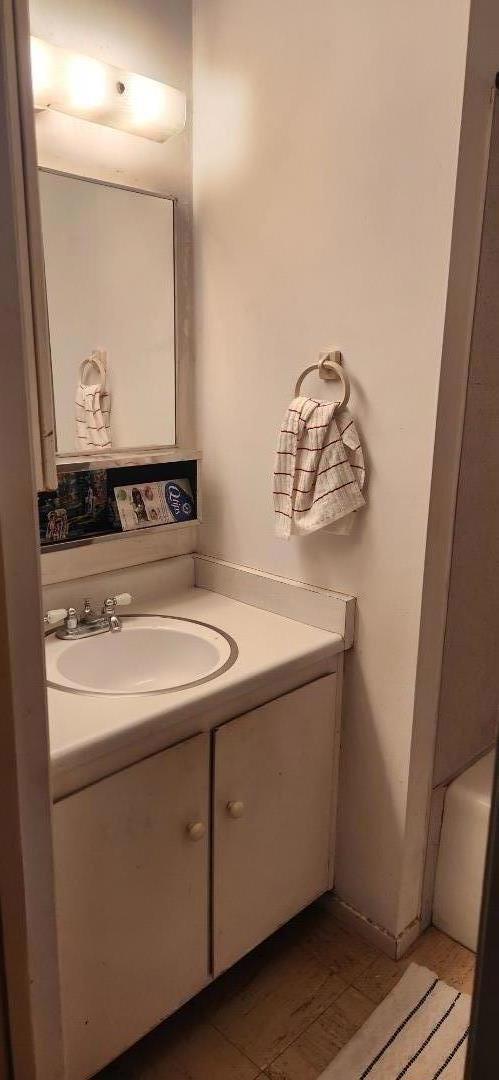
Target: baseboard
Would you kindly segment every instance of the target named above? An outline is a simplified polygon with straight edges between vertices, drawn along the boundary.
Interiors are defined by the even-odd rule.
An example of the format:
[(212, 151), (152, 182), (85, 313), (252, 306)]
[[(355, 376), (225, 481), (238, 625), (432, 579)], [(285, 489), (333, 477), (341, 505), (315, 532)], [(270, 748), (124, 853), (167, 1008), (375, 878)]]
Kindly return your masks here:
[(353, 596), (274, 575), (212, 557), (195, 554), (196, 585), (239, 601), (330, 632), (339, 634), (344, 640), (346, 650), (353, 645), (356, 603)]
[(347, 929), (356, 933), (369, 943), (389, 957), (394, 960), (400, 959), (408, 950), (421, 933), (421, 922), (419, 918), (415, 920), (398, 936), (392, 935), (389, 931), (370, 920), (333, 893), (327, 893), (322, 898), (321, 903), (334, 914), (335, 918)]
[(421, 917), (418, 916), (413, 922), (408, 925), (396, 939), (396, 959), (402, 958), (418, 938), (426, 927), (422, 926)]
[(432, 919), (433, 901), (439, 848), (445, 797), (447, 786), (443, 784), (433, 789), (431, 798), (429, 818), (427, 845), (422, 890), (421, 913), (422, 929), (426, 929), (430, 924)]

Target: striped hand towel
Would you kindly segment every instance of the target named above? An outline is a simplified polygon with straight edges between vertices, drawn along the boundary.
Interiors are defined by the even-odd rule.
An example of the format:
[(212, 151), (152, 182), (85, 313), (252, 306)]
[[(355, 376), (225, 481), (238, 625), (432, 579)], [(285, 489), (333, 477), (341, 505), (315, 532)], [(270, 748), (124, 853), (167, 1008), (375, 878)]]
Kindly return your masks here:
[[(77, 446), (80, 451), (103, 449), (109, 449), (111, 445), (110, 416), (110, 395), (106, 388), (107, 363), (105, 350), (96, 350), (80, 365), (80, 376), (75, 399), (75, 415)], [(97, 368), (100, 375), (100, 382), (87, 384), (85, 380), (92, 367)]]
[(337, 404), (333, 402), (319, 402), (314, 399), (299, 397), (291, 402), (283, 420), (280, 432), (275, 465), (273, 492), (277, 536), (288, 539), (291, 534), (304, 535), (342, 520), (366, 504), (362, 490), (365, 480), (364, 457), (353, 419), (346, 409), (336, 414)]

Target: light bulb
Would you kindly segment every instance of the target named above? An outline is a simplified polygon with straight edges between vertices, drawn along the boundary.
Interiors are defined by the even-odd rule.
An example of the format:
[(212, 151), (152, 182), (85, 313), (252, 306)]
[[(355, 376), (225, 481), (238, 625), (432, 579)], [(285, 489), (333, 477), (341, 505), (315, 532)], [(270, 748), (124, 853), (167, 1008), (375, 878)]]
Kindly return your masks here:
[(77, 55), (69, 55), (67, 62), (66, 76), (69, 93), (70, 103), (74, 109), (81, 111), (96, 110), (103, 106), (106, 100), (107, 83), (106, 68), (102, 63), (89, 57)]
[(31, 66), (33, 93), (35, 107), (41, 108), (47, 105), (52, 81), (52, 60), (50, 47), (38, 38), (31, 37)]
[(47, 108), (82, 119), (101, 123), (107, 126), (162, 142), (185, 127), (186, 115), (186, 99), (184, 93), (172, 87), (138, 74), (126, 71), (32, 37), (31, 42), (33, 93), (36, 108)]
[(155, 131), (163, 131), (173, 133), (182, 129), (185, 125), (185, 95), (179, 91), (166, 85), (136, 74), (131, 73), (126, 76), (124, 98), (128, 107), (128, 113), (131, 124), (137, 132), (145, 134)]
[(127, 81), (127, 89), (129, 93), (132, 118), (135, 124), (152, 123), (158, 120), (161, 115), (165, 100), (164, 89), (159, 83), (134, 74)]

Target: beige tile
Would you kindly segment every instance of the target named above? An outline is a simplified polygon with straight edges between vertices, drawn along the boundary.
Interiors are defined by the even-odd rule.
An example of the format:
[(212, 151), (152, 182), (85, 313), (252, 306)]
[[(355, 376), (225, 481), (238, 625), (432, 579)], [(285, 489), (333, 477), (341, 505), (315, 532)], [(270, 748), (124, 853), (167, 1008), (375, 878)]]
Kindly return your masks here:
[(207, 1015), (216, 1028), (261, 1068), (271, 1062), (305, 1030), (345, 989), (344, 981), (302, 946), (289, 940), (274, 942), (274, 947), (253, 956), (250, 977), (248, 968), (245, 972), (245, 979), (234, 994), (228, 993), (229, 982), (218, 1000), (213, 999)]
[(209, 1021), (217, 1009), (240, 994), (264, 968), (272, 965), (277, 956), (282, 956), (289, 946), (290, 937), (286, 926), (249, 953), (207, 987), (197, 998), (198, 1005), (205, 1017)]
[(434, 928), (426, 932), (402, 961), (394, 962), (340, 926), (328, 912), (316, 905), (298, 917), (236, 965), (197, 998), (102, 1073), (97, 1080), (263, 1080), (316, 1080), (344, 1045), (362, 1025), (378, 1003), (391, 991), (411, 961), (425, 965), (450, 984), (471, 993), (475, 956)]
[(350, 986), (319, 1019), (313, 1026), (320, 1027), (322, 1031), (327, 1033), (337, 1046), (342, 1047), (351, 1039), (372, 1013), (376, 1007), (373, 1002), (354, 988)]
[(354, 981), (354, 986), (373, 1001), (379, 1003), (394, 987), (411, 962), (415, 962), (435, 972), (438, 977), (457, 989), (464, 989), (465, 985), (469, 987), (475, 962), (475, 955), (445, 935), (434, 927), (430, 927), (418, 940), (407, 954), (399, 962), (380, 955), (368, 969)]
[(339, 1047), (335, 1047), (334, 1043), (317, 1044), (311, 1039), (304, 1039), (300, 1037), (299, 1041), (295, 1042), (266, 1068), (264, 1074), (270, 1080), (318, 1080), (324, 1070), (333, 1060), (339, 1052)]
[(416, 943), (406, 959), (420, 964), (429, 968), (436, 973), (438, 977), (457, 989), (464, 989), (464, 984), (468, 985), (475, 966), (475, 955), (470, 951), (454, 941), (432, 926)]
[(271, 1080), (315, 1080), (333, 1059), (341, 1047), (348, 1042), (376, 1007), (373, 1002), (352, 987), (346, 990), (310, 1027), (267, 1068), (267, 1073)]
[(379, 954), (376, 949), (361, 938), (342, 927), (330, 912), (319, 906), (307, 910), (297, 921), (297, 935), (304, 946), (312, 951), (314, 955), (339, 975), (349, 985), (364, 972)]
[(242, 992), (263, 970), (267, 970), (287, 955), (292, 946), (299, 946), (301, 942), (296, 927), (297, 920), (295, 919), (286, 924), (219, 977), (198, 996), (197, 1001), (209, 1020), (214, 1011), (231, 999)]
[(354, 981), (354, 987), (375, 1004), (379, 1004), (392, 990), (404, 973), (407, 962), (396, 962), (383, 955), (378, 955), (374, 962), (359, 976)]
[(459, 988), (463, 992), (468, 994), (472, 997), (474, 990), (475, 969), (473, 968), (463, 977), (462, 982)]
[(317, 1080), (327, 1066), (339, 1052), (339, 1048), (332, 1044), (323, 1046), (312, 1039), (308, 1040), (301, 1037), (272, 1063), (266, 1069), (264, 1075), (271, 1080)]
[(193, 1016), (189, 1010), (184, 1010), (180, 1017), (167, 1021), (109, 1067), (99, 1074), (97, 1080), (216, 1080), (256, 1080), (260, 1075), (260, 1071), (242, 1052), (232, 1045), (215, 1029), (200, 1019), (195, 1009)]

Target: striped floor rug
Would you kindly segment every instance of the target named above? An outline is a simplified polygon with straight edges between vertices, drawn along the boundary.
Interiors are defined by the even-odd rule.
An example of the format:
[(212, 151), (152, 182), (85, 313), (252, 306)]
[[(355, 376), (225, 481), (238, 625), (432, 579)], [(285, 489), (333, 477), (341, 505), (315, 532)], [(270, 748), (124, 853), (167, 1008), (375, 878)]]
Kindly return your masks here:
[(463, 1080), (470, 1010), (470, 996), (452, 989), (427, 969), (412, 963), (398, 984), (321, 1076), (320, 1080), (418, 1080)]

